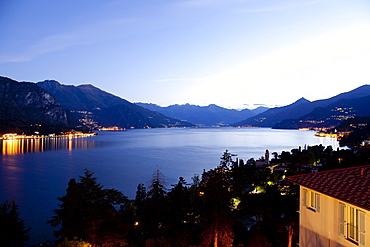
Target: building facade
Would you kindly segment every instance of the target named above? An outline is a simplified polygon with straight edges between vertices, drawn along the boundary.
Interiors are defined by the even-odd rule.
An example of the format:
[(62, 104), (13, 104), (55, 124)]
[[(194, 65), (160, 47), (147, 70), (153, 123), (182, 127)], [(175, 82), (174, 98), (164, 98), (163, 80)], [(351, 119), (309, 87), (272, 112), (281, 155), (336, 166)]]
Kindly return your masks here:
[(345, 246), (352, 247), (359, 246), (361, 247), (370, 246), (370, 166), (357, 167), (306, 174), (288, 177), (286, 180), (299, 185), (300, 189), (299, 209), (300, 217), (300, 226), (299, 247), (340, 247)]

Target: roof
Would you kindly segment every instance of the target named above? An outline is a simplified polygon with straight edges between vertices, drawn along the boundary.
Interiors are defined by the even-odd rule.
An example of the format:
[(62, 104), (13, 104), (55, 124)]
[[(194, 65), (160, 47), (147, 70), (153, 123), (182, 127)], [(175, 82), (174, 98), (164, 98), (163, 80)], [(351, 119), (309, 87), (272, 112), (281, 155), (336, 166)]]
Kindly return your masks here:
[(315, 190), (319, 192), (336, 198), (355, 205), (365, 209), (370, 210), (370, 165), (365, 166), (355, 167), (312, 173), (287, 177), (286, 180), (305, 187)]

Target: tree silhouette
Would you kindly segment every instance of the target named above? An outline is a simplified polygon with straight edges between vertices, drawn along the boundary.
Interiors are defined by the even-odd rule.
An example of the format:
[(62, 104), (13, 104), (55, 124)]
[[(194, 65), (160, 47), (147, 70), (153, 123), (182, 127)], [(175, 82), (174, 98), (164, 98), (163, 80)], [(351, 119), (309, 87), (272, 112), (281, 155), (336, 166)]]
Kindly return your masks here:
[(193, 243), (193, 244), (198, 241), (193, 237), (197, 232), (196, 221), (196, 217), (192, 200), (191, 196), (191, 192), (184, 178), (180, 177), (178, 182), (176, 185), (172, 185), (173, 187), (168, 195), (170, 203), (170, 229), (169, 233), (173, 240), (173, 245), (181, 247), (186, 247)]
[(146, 187), (142, 183), (138, 185), (137, 188), (135, 199), (135, 203), (136, 207), (140, 207), (145, 203), (147, 198)]
[(263, 232), (259, 224), (258, 223), (256, 228), (252, 230), (252, 235), (248, 244), (248, 247), (269, 247), (273, 245), (268, 241), (268, 239)]
[(52, 210), (55, 214), (52, 219), (47, 222), (54, 227), (61, 225), (60, 229), (54, 232), (55, 237), (64, 237), (68, 239), (72, 239), (76, 237), (83, 239), (87, 239), (86, 233), (87, 229), (87, 226), (85, 218), (85, 208), (83, 204), (82, 194), (77, 183), (75, 179), (70, 179), (68, 186), (66, 190), (67, 194), (64, 196), (57, 199), (62, 202), (59, 209)]
[(23, 246), (25, 242), (30, 238), (28, 234), (31, 228), (26, 228), (24, 222), (20, 217), (18, 209), (18, 205), (13, 201), (6, 201), (0, 205), (0, 240), (1, 246)]
[(147, 199), (146, 186), (145, 188), (144, 184), (140, 184), (137, 186), (137, 190), (135, 199), (134, 203), (135, 207), (135, 210), (136, 214), (135, 215), (136, 225), (140, 225), (143, 223), (145, 215), (145, 206)]
[(93, 245), (104, 246), (122, 246), (126, 245), (125, 235), (128, 227), (124, 224), (116, 207), (126, 202), (127, 198), (119, 191), (112, 189), (103, 189), (103, 186), (98, 182), (96, 177), (93, 177), (93, 173), (85, 168), (84, 175), (79, 177), (78, 184), (75, 179), (71, 179), (68, 184), (67, 193), (64, 197), (57, 198), (62, 202), (59, 209), (53, 210), (55, 214), (52, 219), (47, 222), (53, 226), (57, 226), (61, 225), (61, 229), (55, 232), (55, 236), (63, 238), (72, 239), (76, 237)]
[(153, 175), (153, 177), (150, 183), (146, 201), (145, 206), (145, 214), (143, 218), (143, 224), (144, 232), (146, 235), (146, 239), (155, 238), (163, 236), (168, 225), (168, 213), (169, 209), (168, 205), (167, 194), (165, 187), (165, 183), (162, 172), (157, 168)]
[(233, 219), (231, 216), (231, 196), (229, 190), (230, 187), (228, 175), (228, 170), (225, 170), (225, 166), (221, 166), (202, 175), (205, 179), (204, 192), (204, 210), (203, 214), (204, 230), (203, 230), (201, 246), (207, 247), (212, 246), (217, 247), (230, 246), (233, 242), (234, 235), (233, 230)]
[(174, 228), (181, 228), (185, 225), (183, 224), (188, 224), (191, 220), (189, 217), (192, 210), (190, 198), (190, 196), (187, 185), (183, 177), (180, 177), (178, 182), (171, 190), (169, 194), (169, 198), (171, 203), (171, 221)]

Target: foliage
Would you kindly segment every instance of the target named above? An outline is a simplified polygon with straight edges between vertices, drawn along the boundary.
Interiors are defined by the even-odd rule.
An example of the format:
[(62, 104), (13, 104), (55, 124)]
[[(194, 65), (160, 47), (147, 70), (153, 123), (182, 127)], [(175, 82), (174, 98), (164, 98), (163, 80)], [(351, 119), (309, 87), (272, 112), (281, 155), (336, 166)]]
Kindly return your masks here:
[(6, 201), (0, 205), (0, 238), (2, 246), (23, 246), (25, 242), (30, 238), (28, 234), (31, 229), (25, 227), (24, 220), (20, 218), (19, 210), (18, 209), (18, 205), (13, 201)]
[(64, 197), (57, 198), (62, 202), (59, 209), (54, 210), (54, 217), (47, 222), (55, 227), (61, 225), (60, 230), (55, 231), (55, 235), (62, 238), (73, 239), (77, 238), (90, 243), (94, 246), (122, 246), (126, 245), (125, 236), (127, 232), (127, 227), (119, 217), (120, 213), (115, 207), (125, 203), (128, 199), (120, 192), (113, 189), (103, 189), (103, 186), (98, 182), (96, 177), (93, 177), (93, 173), (85, 168), (84, 176), (80, 176), (79, 182), (72, 178), (68, 184), (67, 193)]
[(154, 173), (149, 188), (147, 195), (147, 199), (145, 205), (145, 215), (143, 225), (144, 225), (147, 236), (151, 238), (157, 237), (163, 235), (165, 230), (168, 225), (168, 206), (167, 193), (163, 176), (163, 175), (158, 168)]
[(271, 247), (272, 245), (269, 241), (267, 237), (266, 236), (263, 231), (262, 231), (260, 226), (257, 226), (256, 229), (253, 230), (251, 239), (248, 245), (248, 247)]
[(81, 240), (78, 240), (76, 237), (72, 240), (68, 240), (68, 238), (64, 238), (58, 245), (58, 247), (92, 247), (92, 245), (91, 244)]
[(186, 182), (184, 178), (180, 176), (178, 183), (173, 186), (168, 195), (170, 204), (170, 212), (169, 230), (168, 232), (171, 237), (172, 235), (172, 241), (173, 245), (181, 247), (189, 246), (190, 244), (194, 244), (198, 242), (199, 231), (199, 227), (197, 226), (200, 208), (199, 209), (200, 203), (197, 199), (200, 195), (197, 192), (199, 184), (198, 181), (198, 177), (195, 176), (193, 179), (194, 183), (190, 188)]
[(148, 239), (145, 241), (145, 247), (171, 247), (171, 244), (162, 236), (158, 238), (154, 238)]
[(209, 246), (213, 244), (213, 246), (230, 246), (233, 242), (234, 236), (233, 229), (233, 223), (234, 221), (231, 215), (231, 195), (229, 191), (230, 187), (230, 176), (229, 165), (231, 163), (231, 156), (227, 150), (221, 158), (220, 166), (215, 169), (203, 174), (203, 178), (204, 182), (203, 186), (204, 190), (204, 210), (202, 218), (204, 222), (204, 227), (202, 237), (202, 241), (200, 246)]
[(190, 194), (186, 182), (184, 178), (180, 177), (178, 182), (169, 193), (169, 197), (171, 205), (171, 224), (176, 227), (180, 227), (181, 228), (184, 224), (185, 221), (187, 223), (192, 221), (191, 213), (192, 211)]

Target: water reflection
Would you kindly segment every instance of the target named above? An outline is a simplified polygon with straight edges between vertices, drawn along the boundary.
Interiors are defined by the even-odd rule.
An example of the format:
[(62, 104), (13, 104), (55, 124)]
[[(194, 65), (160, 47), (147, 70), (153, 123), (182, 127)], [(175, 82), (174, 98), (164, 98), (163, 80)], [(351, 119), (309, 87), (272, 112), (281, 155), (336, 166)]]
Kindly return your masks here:
[(0, 143), (1, 155), (12, 155), (31, 152), (40, 152), (62, 150), (67, 150), (71, 151), (74, 149), (80, 149), (95, 148), (95, 141), (90, 139), (80, 138), (35, 138), (31, 139), (23, 139), (5, 140), (1, 140)]

